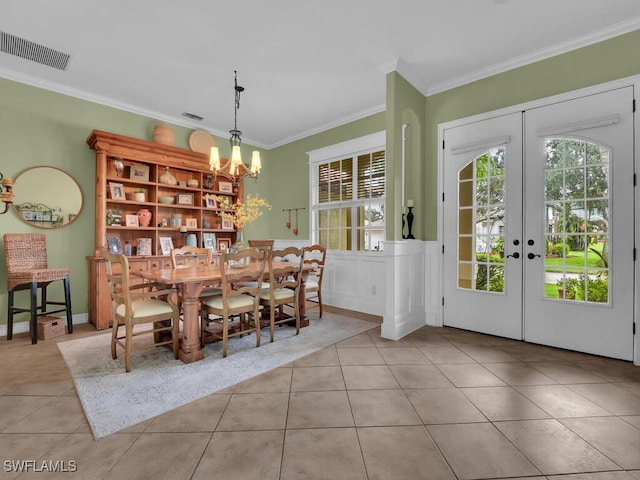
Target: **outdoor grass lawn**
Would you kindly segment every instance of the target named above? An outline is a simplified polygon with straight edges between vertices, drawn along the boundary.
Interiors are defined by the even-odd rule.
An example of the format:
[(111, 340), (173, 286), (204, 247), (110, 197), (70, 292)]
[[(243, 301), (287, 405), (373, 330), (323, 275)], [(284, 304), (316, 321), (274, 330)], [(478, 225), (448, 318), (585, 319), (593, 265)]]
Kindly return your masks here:
[[(545, 257), (545, 270), (548, 272), (563, 272), (562, 265), (566, 265), (567, 269), (567, 273), (583, 273), (585, 264), (584, 256), (584, 252), (580, 251), (570, 251), (565, 259), (561, 257)], [(587, 265), (590, 267), (603, 267), (602, 261), (596, 253), (588, 249), (587, 256)], [(589, 247), (594, 248), (601, 252), (604, 244), (596, 244)]]

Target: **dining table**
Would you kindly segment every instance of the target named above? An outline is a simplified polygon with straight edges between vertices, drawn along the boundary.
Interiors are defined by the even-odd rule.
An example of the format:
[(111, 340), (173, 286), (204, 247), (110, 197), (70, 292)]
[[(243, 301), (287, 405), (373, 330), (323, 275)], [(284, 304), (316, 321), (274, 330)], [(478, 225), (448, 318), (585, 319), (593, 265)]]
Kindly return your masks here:
[[(221, 284), (221, 273), (219, 264), (211, 264), (198, 264), (179, 266), (175, 268), (171, 267), (154, 268), (147, 270), (132, 271), (132, 273), (151, 282), (163, 284), (177, 288), (182, 299), (183, 326), (182, 337), (180, 342), (179, 357), (184, 363), (190, 363), (204, 359), (204, 353), (201, 347), (199, 336), (200, 324), (200, 294), (205, 287)], [(305, 287), (307, 278), (313, 267), (305, 264), (302, 271), (301, 286), (299, 294), (300, 327), (309, 326), (309, 320), (306, 314), (306, 294)], [(251, 263), (247, 268), (259, 268), (258, 263)], [(265, 265), (264, 277), (268, 279), (268, 265)], [(276, 266), (281, 263), (286, 265), (286, 262), (273, 262)]]

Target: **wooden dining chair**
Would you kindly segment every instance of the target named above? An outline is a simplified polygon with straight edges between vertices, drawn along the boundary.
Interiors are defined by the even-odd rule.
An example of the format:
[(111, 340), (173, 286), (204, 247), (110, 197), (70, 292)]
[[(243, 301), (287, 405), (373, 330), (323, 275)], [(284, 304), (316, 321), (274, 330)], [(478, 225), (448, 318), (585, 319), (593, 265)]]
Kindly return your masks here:
[[(213, 255), (211, 249), (191, 246), (184, 246), (181, 248), (175, 248), (171, 250), (170, 254), (173, 268), (182, 268), (198, 264), (213, 265)], [(200, 295), (200, 298), (221, 294), (221, 290), (218, 285), (205, 286), (205, 287)]]
[(305, 290), (306, 300), (310, 301), (317, 304), (319, 308), (319, 316), (321, 319), (323, 313), (322, 294), (322, 283), (326, 257), (326, 248), (318, 243), (304, 248), (304, 263), (313, 267), (308, 276), (305, 283)]
[[(240, 336), (254, 332), (256, 336), (256, 347), (260, 347), (259, 295), (261, 290), (260, 281), (264, 275), (266, 252), (259, 251), (255, 248), (250, 248), (235, 252), (222, 254), (220, 266), (222, 289), (221, 295), (212, 296), (201, 300), (201, 340), (202, 344), (209, 337), (222, 341), (222, 350), (223, 358), (227, 356), (229, 337)], [(231, 323), (234, 316), (238, 319), (234, 324), (235, 329), (231, 330)], [(215, 329), (211, 328), (212, 324), (218, 325)], [(241, 268), (237, 265), (246, 265)]]
[[(269, 271), (269, 287), (260, 292), (260, 304), (269, 309), (270, 342), (274, 342), (275, 325), (291, 322), (295, 316), (296, 334), (299, 334), (300, 324), (299, 293), (301, 286), (302, 272), (304, 256), (303, 250), (295, 247), (288, 247), (280, 250), (272, 250), (268, 252), (267, 267)], [(292, 315), (284, 315), (284, 305), (292, 306), (293, 310)]]
[(260, 250), (272, 250), (274, 245), (274, 240), (248, 240), (249, 244), (250, 247), (254, 247)]
[[(17, 313), (30, 312), (30, 328), (32, 344), (36, 344), (38, 339), (37, 332), (37, 321), (38, 317), (65, 312), (67, 321), (67, 332), (72, 334), (73, 330), (70, 289), (70, 270), (66, 268), (49, 268), (47, 256), (46, 239), (44, 234), (19, 233), (3, 235), (7, 275), (8, 306), (7, 327), (7, 340), (12, 340), (14, 315)], [(48, 296), (47, 288), (53, 281), (63, 281), (64, 289), (64, 301), (51, 300)], [(30, 290), (30, 308), (15, 306), (15, 291)], [(38, 289), (40, 290), (40, 305), (37, 298)], [(56, 307), (50, 308), (50, 304)]]
[[(107, 278), (113, 309), (113, 319), (111, 348), (112, 358), (117, 359), (117, 346), (124, 348), (124, 360), (126, 373), (131, 371), (131, 351), (166, 345), (170, 346), (176, 359), (178, 358), (179, 336), (179, 310), (177, 305), (172, 299), (177, 290), (158, 284), (144, 283), (133, 285), (130, 281), (129, 266), (127, 256), (120, 254), (113, 254), (103, 248), (102, 255), (105, 260)], [(142, 335), (149, 335), (152, 339), (151, 343), (134, 342), (134, 338)], [(152, 328), (144, 328), (145, 324), (150, 324)], [(125, 332), (120, 333), (122, 326)]]

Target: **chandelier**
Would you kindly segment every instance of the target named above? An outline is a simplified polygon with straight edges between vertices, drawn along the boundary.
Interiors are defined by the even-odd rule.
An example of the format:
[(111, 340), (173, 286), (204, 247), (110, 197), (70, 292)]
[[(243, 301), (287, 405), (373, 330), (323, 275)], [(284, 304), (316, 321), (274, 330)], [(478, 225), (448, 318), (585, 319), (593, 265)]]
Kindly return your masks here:
[(240, 95), (244, 91), (244, 87), (238, 85), (237, 78), (237, 71), (234, 71), (235, 77), (235, 84), (234, 88), (235, 92), (234, 107), (234, 128), (230, 131), (231, 157), (225, 164), (221, 166), (219, 152), (217, 147), (211, 147), (209, 163), (211, 169), (215, 175), (222, 174), (231, 177), (235, 183), (241, 178), (246, 176), (252, 178), (257, 179), (261, 169), (261, 161), (259, 151), (253, 151), (251, 163), (250, 167), (243, 163), (240, 148), (242, 132), (237, 127), (237, 112), (240, 106)]
[[(13, 179), (6, 177), (0, 172), (0, 179), (1, 183), (0, 190), (0, 199), (5, 205), (4, 211), (0, 212), (0, 214), (4, 214), (8, 212), (9, 207), (13, 202), (13, 194), (12, 190), (13, 186)], [(5, 191), (3, 193), (3, 187)]]

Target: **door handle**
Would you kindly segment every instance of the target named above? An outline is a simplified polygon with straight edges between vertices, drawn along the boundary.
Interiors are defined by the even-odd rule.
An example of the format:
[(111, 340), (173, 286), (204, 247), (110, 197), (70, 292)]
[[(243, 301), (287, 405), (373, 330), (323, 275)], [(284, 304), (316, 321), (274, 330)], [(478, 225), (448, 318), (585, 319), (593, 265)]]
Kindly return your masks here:
[(515, 253), (506, 256), (506, 258), (513, 257), (514, 259), (518, 259), (520, 255), (519, 252), (513, 252)]
[(537, 257), (538, 257), (542, 256), (539, 254), (535, 254), (530, 252), (530, 253), (527, 254), (528, 259), (533, 259)]

